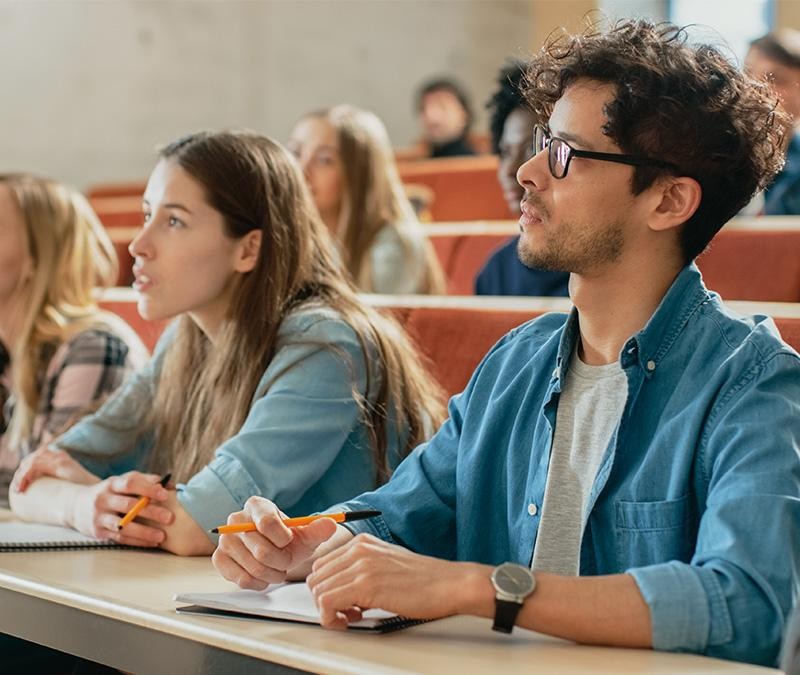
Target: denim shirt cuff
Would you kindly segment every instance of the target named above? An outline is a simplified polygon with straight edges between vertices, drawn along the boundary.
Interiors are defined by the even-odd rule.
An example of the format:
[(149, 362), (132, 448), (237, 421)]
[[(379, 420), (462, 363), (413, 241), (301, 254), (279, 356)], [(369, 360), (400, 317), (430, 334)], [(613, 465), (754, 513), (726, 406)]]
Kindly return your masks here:
[(626, 570), (634, 579), (650, 611), (653, 649), (667, 651), (689, 651), (702, 653), (707, 648), (710, 625), (710, 611), (706, 591), (697, 571), (687, 564), (676, 562), (671, 562)]
[[(396, 543), (387, 524), (381, 515), (376, 517), (362, 520), (343, 523), (342, 525), (351, 532), (354, 536), (363, 533), (370, 534), (389, 543)], [(346, 511), (367, 510), (375, 510), (374, 506), (362, 501), (352, 500), (326, 510), (331, 513)]]
[(228, 515), (242, 509), (249, 496), (260, 494), (257, 487), (243, 469), (237, 460), (223, 456), (215, 458), (212, 462), (192, 478), (188, 484), (178, 486), (178, 499), (182, 506), (203, 530), (207, 532), (210, 540), (215, 543), (219, 537), (207, 531), (226, 523)]

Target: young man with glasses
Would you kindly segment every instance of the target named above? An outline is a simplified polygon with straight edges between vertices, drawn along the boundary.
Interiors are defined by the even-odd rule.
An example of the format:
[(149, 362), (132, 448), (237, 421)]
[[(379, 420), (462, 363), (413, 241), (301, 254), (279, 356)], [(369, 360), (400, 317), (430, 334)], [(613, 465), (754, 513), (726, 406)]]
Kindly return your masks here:
[(306, 575), (327, 626), (342, 627), (364, 608), (377, 607), (424, 619), (463, 613), (494, 618), (494, 628), (508, 632), (516, 625), (581, 642), (674, 650), (775, 665), (800, 571), (800, 356), (782, 341), (768, 317), (736, 318), (704, 286), (693, 260), (725, 222), (780, 169), (782, 137), (789, 126), (765, 85), (744, 77), (714, 48), (688, 46), (681, 30), (630, 20), (608, 32), (568, 37), (546, 48), (531, 64), (529, 97), (538, 123), (537, 154), (518, 170), (523, 188), (520, 254), (537, 267), (570, 271), (571, 315), (543, 315), (508, 334), (486, 355), (464, 392), (450, 401), (450, 417), (435, 436), (403, 462), (387, 485), (335, 508), (381, 510), (381, 517), (337, 527), (329, 518), (292, 531), (282, 525), (276, 505), (254, 497), (232, 521), (255, 520), (258, 532), (223, 536), (213, 560), (221, 574), (247, 588)]

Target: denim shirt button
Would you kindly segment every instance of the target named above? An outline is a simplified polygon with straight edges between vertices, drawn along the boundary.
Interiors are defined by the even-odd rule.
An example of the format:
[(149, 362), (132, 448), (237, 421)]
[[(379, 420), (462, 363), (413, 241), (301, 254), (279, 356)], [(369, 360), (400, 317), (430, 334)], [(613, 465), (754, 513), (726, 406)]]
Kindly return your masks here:
[(654, 371), (656, 367), (656, 365), (654, 361), (653, 360), (649, 360), (646, 364), (646, 369), (650, 372)]
[(534, 516), (538, 513), (538, 509), (536, 504), (532, 503), (530, 503), (527, 508), (529, 515)]

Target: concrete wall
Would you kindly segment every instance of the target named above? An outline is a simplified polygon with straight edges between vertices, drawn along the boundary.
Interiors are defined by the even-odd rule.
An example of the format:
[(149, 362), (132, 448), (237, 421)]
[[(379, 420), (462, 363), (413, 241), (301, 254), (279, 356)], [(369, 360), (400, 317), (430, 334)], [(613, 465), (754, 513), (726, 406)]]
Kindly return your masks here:
[(285, 141), (294, 120), (305, 111), (347, 101), (372, 109), (383, 118), (396, 145), (408, 145), (417, 135), (411, 100), (416, 85), (431, 74), (450, 73), (461, 79), (473, 94), (480, 129), (485, 126), (483, 103), (493, 89), (496, 70), (507, 55), (527, 55), (532, 43), (532, 4), (527, 0), (308, 0), (155, 2), (126, 0), (0, 0), (0, 170), (26, 170), (44, 173), (82, 187), (95, 182), (145, 178), (153, 163), (154, 147), (183, 133), (201, 128), (250, 127)]

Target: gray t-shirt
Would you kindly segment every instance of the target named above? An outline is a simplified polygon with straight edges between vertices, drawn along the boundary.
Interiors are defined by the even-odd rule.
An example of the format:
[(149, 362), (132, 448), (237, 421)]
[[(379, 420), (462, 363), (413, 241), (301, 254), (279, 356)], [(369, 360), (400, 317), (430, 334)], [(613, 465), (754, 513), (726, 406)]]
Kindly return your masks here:
[(579, 573), (580, 545), (586, 519), (586, 508), (594, 481), (613, 432), (621, 417), (627, 397), (627, 377), (618, 362), (600, 366), (588, 366), (579, 359), (576, 348), (565, 374), (557, 412), (555, 429), (542, 509), (541, 520), (532, 561), (533, 570), (575, 576)]

